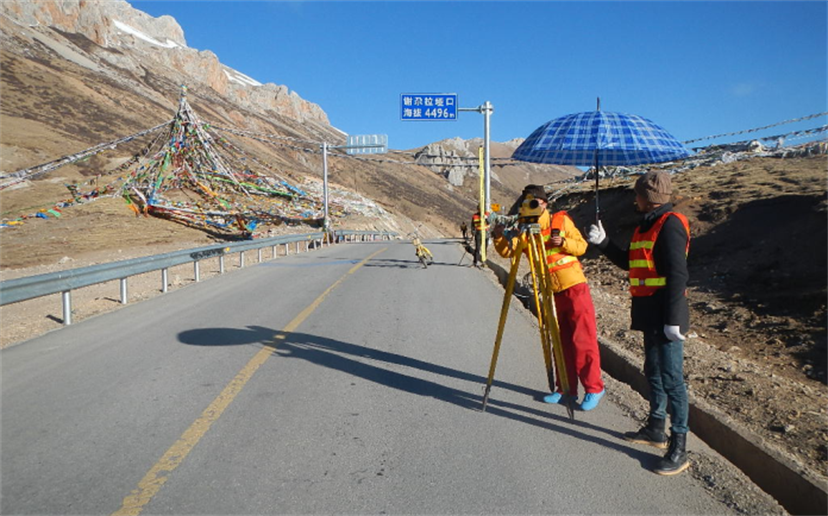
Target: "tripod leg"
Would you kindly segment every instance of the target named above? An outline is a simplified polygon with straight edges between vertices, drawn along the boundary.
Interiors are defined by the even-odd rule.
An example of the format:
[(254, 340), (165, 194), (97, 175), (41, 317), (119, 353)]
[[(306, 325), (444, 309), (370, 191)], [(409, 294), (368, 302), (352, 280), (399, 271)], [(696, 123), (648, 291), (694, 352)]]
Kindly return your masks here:
[[(551, 274), (544, 263), (540, 271), (543, 277), (542, 283), (546, 287), (542, 289), (543, 297), (543, 305), (545, 313), (546, 325), (548, 329), (551, 342), (552, 353), (558, 373), (558, 379), (563, 396), (561, 401), (566, 405), (569, 418), (574, 420), (575, 395), (570, 391), (568, 374), (564, 357), (554, 298), (551, 288)], [(539, 234), (533, 241), (538, 254), (542, 252), (544, 248), (543, 242)]]
[(547, 286), (542, 283), (544, 278), (542, 271), (539, 267), (544, 267), (534, 240), (534, 235), (532, 235), (528, 248), (530, 270), (532, 281), (533, 293), (541, 340), (541, 344), (547, 375), (550, 391), (555, 392), (554, 374), (552, 363), (551, 348), (549, 331), (549, 327), (545, 320), (546, 309), (542, 306), (541, 302), (543, 295), (541, 294)]
[(508, 310), (514, 290), (515, 282), (522, 252), (524, 247), (521, 241), (514, 252), (512, 264), (508, 278), (503, 300), (496, 338), (488, 376), (483, 399), (482, 410), (485, 412), (493, 380), (506, 320), (508, 314)]

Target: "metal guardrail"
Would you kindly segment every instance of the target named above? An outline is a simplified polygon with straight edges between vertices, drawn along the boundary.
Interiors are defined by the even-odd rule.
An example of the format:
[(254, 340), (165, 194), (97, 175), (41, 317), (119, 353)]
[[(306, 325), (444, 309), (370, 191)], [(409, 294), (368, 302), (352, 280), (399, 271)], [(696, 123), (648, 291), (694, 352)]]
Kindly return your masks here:
[(158, 270), (162, 270), (162, 292), (167, 292), (168, 283), (167, 272), (170, 267), (194, 262), (195, 282), (199, 281), (199, 261), (216, 257), (220, 259), (220, 273), (224, 273), (224, 256), (238, 251), (240, 257), (240, 266), (244, 267), (244, 251), (259, 250), (259, 261), (261, 261), (261, 248), (273, 247), (273, 257), (276, 257), (276, 246), (285, 245), (285, 255), (290, 254), (289, 244), (294, 243), (296, 252), (300, 252), (300, 244), (305, 243), (305, 251), (309, 250), (312, 243), (317, 247), (345, 241), (387, 240), (397, 234), (389, 232), (338, 230), (326, 235), (322, 232), (257, 239), (203, 247), (96, 265), (15, 279), (0, 282), (0, 306), (58, 293), (62, 294), (64, 326), (71, 324), (71, 290), (115, 280), (120, 280), (121, 304), (127, 304), (127, 281), (129, 277)]

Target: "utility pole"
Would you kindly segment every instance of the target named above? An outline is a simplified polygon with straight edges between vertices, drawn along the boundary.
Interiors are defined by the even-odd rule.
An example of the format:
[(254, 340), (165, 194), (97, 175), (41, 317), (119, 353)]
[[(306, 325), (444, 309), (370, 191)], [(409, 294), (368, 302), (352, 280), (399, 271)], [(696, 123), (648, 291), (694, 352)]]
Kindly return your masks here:
[[(481, 165), (481, 172), (483, 184), (483, 189), (480, 201), (480, 210), (481, 228), (487, 225), (486, 214), (491, 212), (490, 172), (491, 168), (490, 149), (490, 118), (494, 109), (492, 104), (488, 100), (484, 104), (476, 108), (465, 108), (459, 107), (458, 111), (476, 112), (484, 114), (484, 135), (483, 158)], [(485, 264), (488, 244), (487, 232), (481, 229), (480, 242), (481, 240), (480, 258)]]
[(490, 133), (490, 117), (494, 110), (493, 105), (488, 100), (482, 105), (475, 108), (465, 108), (459, 107), (457, 111), (476, 112), (484, 114), (484, 160), (483, 164), (484, 184), (484, 194), (483, 203), (485, 212), (491, 212), (491, 166), (490, 143), (491, 138)]
[(321, 146), (323, 158), (323, 200), (324, 206), (323, 231), (327, 233), (329, 226), (329, 205), (328, 182), (328, 149), (346, 149), (349, 154), (370, 153), (386, 153), (388, 148), (387, 143), (387, 135), (361, 135), (357, 136), (349, 136), (347, 145), (337, 146), (329, 146), (326, 142), (322, 142)]

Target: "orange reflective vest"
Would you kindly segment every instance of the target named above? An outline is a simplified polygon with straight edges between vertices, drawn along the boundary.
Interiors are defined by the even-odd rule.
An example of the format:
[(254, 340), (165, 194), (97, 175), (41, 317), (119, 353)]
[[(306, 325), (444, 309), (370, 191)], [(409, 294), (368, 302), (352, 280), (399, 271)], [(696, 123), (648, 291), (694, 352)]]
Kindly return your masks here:
[[(479, 213), (475, 213), (472, 219), (475, 231), (480, 231), (481, 229), (488, 230), (489, 225), (486, 218), (481, 219)], [(486, 213), (486, 217), (488, 217), (489, 213)]]
[(683, 225), (688, 235), (685, 254), (689, 253), (690, 237), (689, 222), (684, 215), (674, 212), (667, 212), (660, 217), (647, 232), (641, 233), (637, 227), (634, 233), (629, 250), (629, 270), (630, 292), (633, 297), (643, 297), (653, 295), (657, 290), (666, 286), (666, 277), (660, 276), (655, 266), (653, 249), (659, 233), (667, 219), (671, 215), (677, 217)]
[(541, 229), (541, 233), (545, 247), (547, 267), (551, 273), (580, 264), (578, 258), (566, 253), (559, 247), (552, 247), (549, 243), (553, 230), (558, 230), (561, 237), (566, 238), (564, 227), (564, 219), (568, 214), (564, 211), (560, 211), (552, 215), (549, 227)]

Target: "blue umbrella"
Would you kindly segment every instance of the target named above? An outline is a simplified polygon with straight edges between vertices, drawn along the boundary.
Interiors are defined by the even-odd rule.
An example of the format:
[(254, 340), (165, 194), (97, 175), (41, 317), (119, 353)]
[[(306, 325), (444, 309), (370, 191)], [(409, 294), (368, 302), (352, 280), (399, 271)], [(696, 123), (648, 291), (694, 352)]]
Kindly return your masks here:
[(594, 166), (596, 178), (596, 219), (598, 215), (598, 164), (605, 166), (626, 166), (663, 162), (684, 158), (692, 154), (677, 139), (660, 126), (645, 118), (636, 115), (601, 111), (599, 99), (599, 110), (572, 114), (551, 120), (537, 129), (514, 151), (512, 158), (528, 162), (580, 166)]

